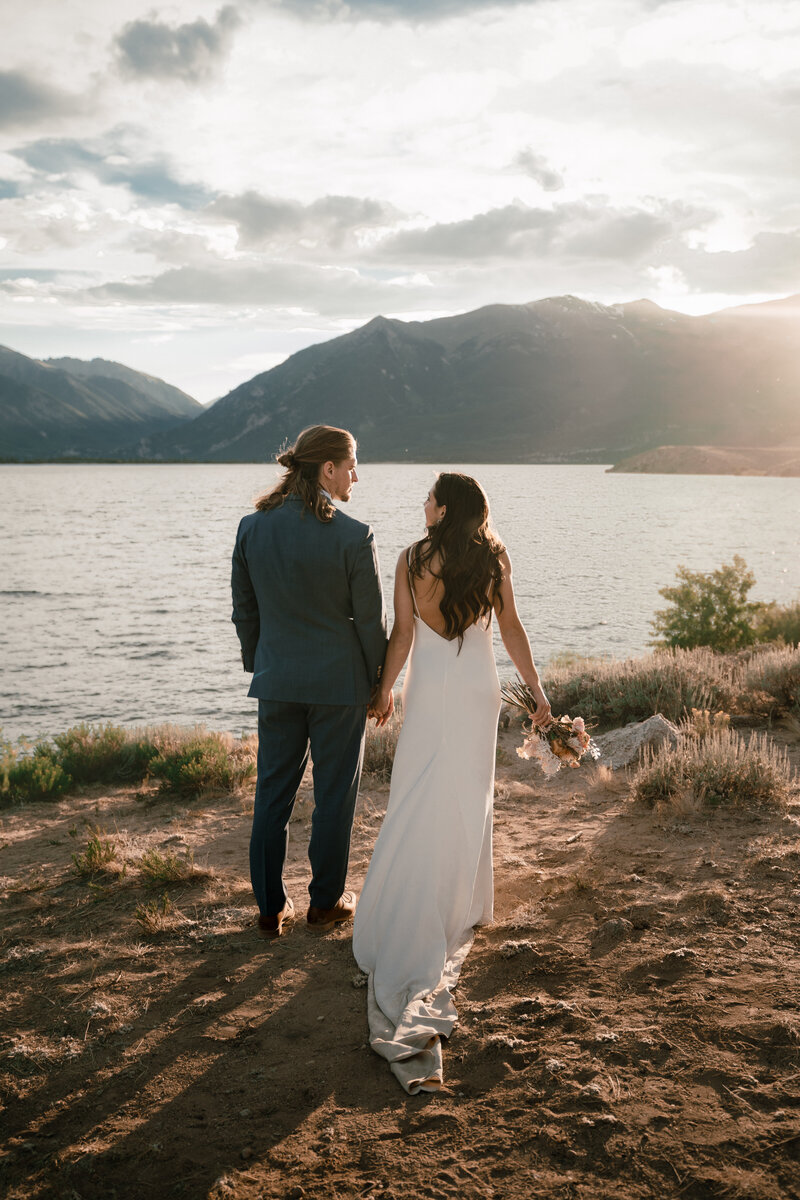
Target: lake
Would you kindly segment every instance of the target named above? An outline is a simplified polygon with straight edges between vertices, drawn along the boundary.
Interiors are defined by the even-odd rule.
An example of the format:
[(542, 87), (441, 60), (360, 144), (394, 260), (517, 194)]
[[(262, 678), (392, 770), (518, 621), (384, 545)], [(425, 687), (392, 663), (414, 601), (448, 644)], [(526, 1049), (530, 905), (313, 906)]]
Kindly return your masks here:
[[(0, 466), (2, 574), (0, 578), (0, 722), (4, 738), (54, 733), (81, 721), (134, 725), (172, 722), (241, 732), (255, 729), (256, 702), (249, 700), (230, 612), (230, 557), (239, 518), (252, 507), (252, 497), (275, 479), (275, 469), (262, 465), (167, 465), (38, 464)], [(740, 552), (758, 578), (752, 598), (791, 601), (800, 593), (800, 479), (606, 474), (602, 466), (538, 465), (457, 467), (477, 476), (489, 495), (494, 523), (512, 558), (518, 607), (540, 666), (561, 651), (624, 657), (647, 652), (652, 614), (662, 602), (657, 589), (672, 583), (679, 563), (706, 572)], [(390, 614), (394, 567), (399, 551), (423, 533), (422, 504), (436, 473), (430, 465), (364, 464), (347, 512), (374, 525)], [(501, 643), (495, 638), (500, 677), (514, 674)]]

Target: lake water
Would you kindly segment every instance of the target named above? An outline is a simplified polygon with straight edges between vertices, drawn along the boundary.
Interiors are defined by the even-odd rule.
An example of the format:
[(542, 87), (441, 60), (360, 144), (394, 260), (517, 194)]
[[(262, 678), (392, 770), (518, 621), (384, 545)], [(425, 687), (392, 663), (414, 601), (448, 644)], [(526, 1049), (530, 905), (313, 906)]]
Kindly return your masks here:
[[(273, 468), (260, 465), (73, 465), (0, 465), (0, 725), (5, 738), (58, 732), (80, 721), (149, 724), (171, 721), (239, 732), (255, 728), (256, 702), (249, 700), (230, 612), (229, 559), (239, 518), (252, 507), (252, 497), (275, 479)], [(561, 650), (624, 657), (646, 652), (653, 612), (662, 602), (657, 589), (672, 583), (679, 563), (706, 572), (740, 552), (757, 576), (753, 597), (788, 602), (800, 593), (800, 479), (615, 475), (598, 466), (463, 466), (481, 480), (491, 500), (493, 521), (511, 554), (518, 606), (540, 667)], [(363, 464), (347, 511), (375, 527), (390, 614), (394, 566), (400, 550), (423, 533), (422, 504), (436, 472), (428, 465)], [(514, 674), (501, 643), (495, 640), (501, 677)]]

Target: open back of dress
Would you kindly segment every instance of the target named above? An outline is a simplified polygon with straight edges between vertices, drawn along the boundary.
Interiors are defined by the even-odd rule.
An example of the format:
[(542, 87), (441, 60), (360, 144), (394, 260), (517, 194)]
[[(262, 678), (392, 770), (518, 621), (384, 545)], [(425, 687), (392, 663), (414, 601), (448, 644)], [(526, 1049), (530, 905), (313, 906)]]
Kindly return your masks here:
[(442, 1079), (441, 1047), (437, 1036), (449, 1036), (458, 1017), (451, 993), (473, 938), (473, 926), (493, 919), (492, 812), (495, 757), (500, 691), (492, 646), (491, 623), (478, 622), (466, 630), (460, 650), (458, 640), (448, 641), (416, 616), (412, 649), (403, 689), (404, 720), (395, 755), (388, 806), (356, 913), (353, 946), (357, 963), (369, 975), (368, 1012), (372, 1048), (390, 1062), (393, 1071), (407, 1092), (437, 1089)]

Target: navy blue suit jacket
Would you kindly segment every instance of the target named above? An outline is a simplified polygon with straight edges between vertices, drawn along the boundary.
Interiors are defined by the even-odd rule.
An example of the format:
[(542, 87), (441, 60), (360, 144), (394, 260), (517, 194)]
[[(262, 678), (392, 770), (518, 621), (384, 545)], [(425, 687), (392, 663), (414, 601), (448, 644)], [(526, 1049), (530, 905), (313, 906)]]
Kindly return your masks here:
[(281, 507), (247, 514), (240, 522), (232, 562), (233, 621), (236, 626), (245, 670), (254, 672), (249, 695), (260, 699), (322, 704), (367, 705), (383, 664), (387, 643), (387, 627), (376, 548), (371, 528), (337, 509), (330, 522), (320, 522), (297, 495), (289, 495)]

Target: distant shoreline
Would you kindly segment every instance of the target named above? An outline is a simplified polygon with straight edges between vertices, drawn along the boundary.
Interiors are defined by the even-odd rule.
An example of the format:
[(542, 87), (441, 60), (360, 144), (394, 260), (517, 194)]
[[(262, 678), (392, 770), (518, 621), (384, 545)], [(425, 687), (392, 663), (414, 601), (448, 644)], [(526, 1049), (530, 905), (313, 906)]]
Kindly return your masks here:
[(800, 447), (753, 447), (689, 446), (663, 446), (622, 460), (608, 469), (609, 473), (753, 476), (762, 477), (800, 477)]
[[(449, 459), (441, 457), (390, 459), (364, 459), (371, 466), (457, 466), (464, 463), (479, 466), (601, 466), (608, 473), (745, 476), (764, 477), (800, 477), (800, 447), (757, 447), (753, 448), (687, 445), (683, 446), (663, 446), (614, 461), (614, 454), (607, 454), (602, 458), (587, 457), (551, 458), (536, 460), (508, 460), (486, 459), (468, 455)], [(141, 459), (71, 456), (54, 458), (22, 458), (0, 457), (0, 466), (72, 465), (169, 466), (276, 466), (272, 458), (243, 460), (165, 459)]]
[[(72, 457), (68, 458), (0, 458), (0, 466), (11, 465), (18, 466), (49, 465), (69, 466), (76, 465), (114, 465), (137, 466), (193, 465), (212, 466), (272, 466), (277, 465), (272, 458), (244, 460), (162, 459), (138, 459)], [(572, 465), (604, 467), (610, 471), (612, 456), (608, 455), (601, 459), (551, 459), (534, 461), (485, 459), (466, 455), (456, 459), (446, 459), (441, 457), (392, 459), (363, 459), (369, 466), (386, 465), (439, 465), (446, 466), (466, 463), (488, 466), (559, 466)]]

